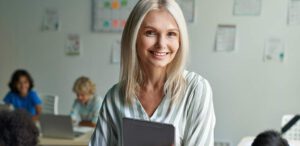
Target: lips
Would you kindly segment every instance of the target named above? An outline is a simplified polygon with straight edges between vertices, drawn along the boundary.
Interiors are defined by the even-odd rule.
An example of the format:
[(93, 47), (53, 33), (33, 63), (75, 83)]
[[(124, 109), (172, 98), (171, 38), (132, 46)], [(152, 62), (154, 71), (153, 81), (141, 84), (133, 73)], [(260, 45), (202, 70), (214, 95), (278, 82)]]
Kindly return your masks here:
[(160, 52), (154, 51), (150, 51), (150, 53), (156, 56), (165, 56), (169, 54), (169, 52)]

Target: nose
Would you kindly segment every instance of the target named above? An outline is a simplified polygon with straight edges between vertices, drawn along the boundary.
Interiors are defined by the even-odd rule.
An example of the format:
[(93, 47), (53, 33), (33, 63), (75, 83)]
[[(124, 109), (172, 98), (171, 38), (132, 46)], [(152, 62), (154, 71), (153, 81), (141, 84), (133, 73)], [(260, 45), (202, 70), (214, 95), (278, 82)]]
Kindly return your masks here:
[(77, 95), (78, 100), (82, 100), (82, 95)]
[(158, 49), (162, 49), (167, 48), (167, 38), (165, 36), (161, 35), (159, 35), (158, 39), (157, 37), (157, 41), (156, 48)]

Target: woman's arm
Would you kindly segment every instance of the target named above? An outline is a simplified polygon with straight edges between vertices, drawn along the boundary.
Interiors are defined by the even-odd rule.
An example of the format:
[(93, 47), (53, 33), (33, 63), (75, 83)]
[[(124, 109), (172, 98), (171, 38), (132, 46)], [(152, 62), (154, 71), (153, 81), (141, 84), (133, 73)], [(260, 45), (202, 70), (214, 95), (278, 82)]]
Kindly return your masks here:
[(106, 95), (102, 104), (99, 114), (97, 122), (96, 127), (89, 143), (89, 146), (117, 146), (117, 145), (121, 139), (119, 138), (118, 137), (117, 128), (114, 122), (112, 121), (119, 115), (114, 114), (113, 110), (114, 106), (114, 102), (112, 100), (114, 97), (113, 96), (114, 88), (112, 88)]
[(194, 90), (193, 95), (193, 100), (195, 100), (191, 103), (190, 110), (191, 111), (187, 117), (187, 125), (186, 131), (184, 135), (184, 146), (213, 146), (214, 144), (214, 133), (215, 121), (215, 116), (212, 97), (212, 91), (210, 86), (208, 82), (204, 79), (199, 79), (198, 83)]

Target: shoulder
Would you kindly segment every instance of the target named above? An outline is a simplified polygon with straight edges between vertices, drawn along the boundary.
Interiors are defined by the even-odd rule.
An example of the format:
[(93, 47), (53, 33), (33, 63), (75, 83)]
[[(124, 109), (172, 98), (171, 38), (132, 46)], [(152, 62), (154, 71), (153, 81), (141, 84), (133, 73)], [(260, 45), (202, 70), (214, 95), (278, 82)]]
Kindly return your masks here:
[(98, 95), (94, 95), (92, 100), (94, 103), (95, 104), (101, 104), (103, 100), (103, 97), (102, 97)]
[(107, 106), (117, 108), (122, 104), (123, 106), (124, 101), (122, 100), (124, 100), (120, 91), (121, 91), (120, 87), (121, 88), (119, 83), (118, 83), (114, 85), (107, 91), (107, 92), (104, 98), (103, 97), (103, 102), (101, 103), (105, 106)]
[(28, 94), (29, 96), (30, 97), (34, 99), (40, 99), (40, 98), (37, 92), (33, 90), (30, 90)]
[(198, 74), (194, 72), (191, 72), (185, 71), (184, 74), (186, 82), (186, 91), (185, 95), (187, 96), (187, 100), (190, 100), (191, 103), (196, 104), (200, 104), (207, 100), (211, 100), (212, 96), (212, 90), (209, 82), (204, 78)]
[(113, 85), (107, 92), (105, 96), (105, 100), (106, 98), (119, 97), (120, 91), (120, 84), (118, 83), (114, 85)]
[(12, 97), (17, 96), (17, 94), (11, 91), (10, 91), (5, 95), (5, 99), (7, 96), (7, 98), (11, 98)]
[(5, 95), (4, 100), (6, 102), (7, 102), (16, 97), (18, 97), (18, 94), (15, 93), (11, 91), (10, 91)]
[(184, 74), (185, 81), (186, 79), (187, 88), (192, 88), (203, 87), (207, 87), (209, 86), (210, 88), (210, 85), (208, 81), (200, 75), (199, 74), (194, 72), (184, 71), (183, 76)]
[(29, 99), (28, 97), (28, 99), (33, 101), (37, 104), (41, 104), (41, 102), (42, 102), (40, 97), (39, 96), (36, 91), (32, 90), (30, 90), (28, 94)]
[(37, 92), (33, 90), (30, 90), (28, 93), (29, 96), (38, 96)]

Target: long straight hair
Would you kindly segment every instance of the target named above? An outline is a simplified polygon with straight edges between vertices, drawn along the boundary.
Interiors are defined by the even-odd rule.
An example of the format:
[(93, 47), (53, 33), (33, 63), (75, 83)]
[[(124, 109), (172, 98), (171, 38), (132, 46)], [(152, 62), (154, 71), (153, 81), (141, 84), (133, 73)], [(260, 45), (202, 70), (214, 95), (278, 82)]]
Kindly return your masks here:
[(183, 15), (182, 11), (178, 5), (175, 0), (140, 0), (135, 6), (131, 12), (126, 24), (122, 35), (121, 46), (121, 68), (120, 75), (121, 93), (125, 96), (126, 100), (130, 102), (132, 97), (136, 96), (142, 82), (143, 72), (140, 65), (136, 51), (136, 42), (138, 33), (142, 23), (146, 15), (152, 10), (164, 9), (168, 11), (173, 17), (177, 23), (180, 33), (180, 46), (174, 58), (170, 64), (168, 64), (166, 72), (166, 79), (164, 87), (164, 92), (169, 91), (171, 94), (172, 100), (176, 100), (181, 97), (185, 90), (186, 86), (185, 80), (183, 76), (183, 72), (185, 67), (189, 46), (189, 42), (187, 29), (185, 19)]

